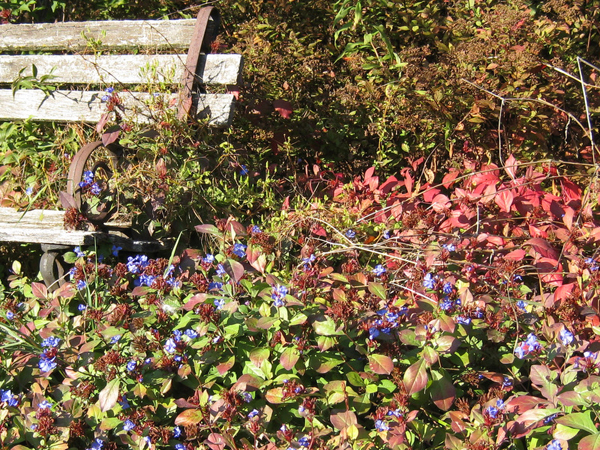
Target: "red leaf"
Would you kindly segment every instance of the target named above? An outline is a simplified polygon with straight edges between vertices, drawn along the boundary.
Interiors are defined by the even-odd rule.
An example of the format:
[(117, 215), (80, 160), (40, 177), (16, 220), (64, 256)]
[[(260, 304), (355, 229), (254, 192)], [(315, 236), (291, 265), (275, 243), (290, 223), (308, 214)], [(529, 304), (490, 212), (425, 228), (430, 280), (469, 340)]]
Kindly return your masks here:
[(193, 296), (190, 300), (185, 303), (183, 307), (184, 310), (189, 311), (193, 310), (196, 305), (200, 303), (204, 303), (207, 297), (207, 294), (203, 293), (198, 293)]
[(99, 135), (100, 134), (108, 121), (109, 117), (109, 114), (107, 113), (103, 114), (102, 114), (100, 119), (96, 126), (96, 131)]
[(505, 167), (504, 168), (508, 175), (514, 180), (516, 176), (516, 171), (519, 163), (514, 156), (514, 155), (511, 154), (507, 159), (505, 163)]
[(447, 189), (451, 186), (459, 175), (460, 173), (458, 170), (454, 169), (450, 169), (450, 171), (444, 177), (442, 181), (442, 185)]
[(227, 85), (227, 90), (225, 91), (229, 94), (233, 94), (236, 100), (239, 100), (241, 89), (238, 85)]
[(547, 240), (540, 238), (533, 238), (526, 241), (524, 245), (531, 245), (532, 255), (535, 258), (540, 255), (547, 258), (557, 261), (558, 257), (558, 253), (550, 244)]
[(242, 264), (234, 260), (228, 260), (224, 265), (224, 269), (230, 276), (236, 284), (239, 282), (244, 275), (245, 270)]
[(452, 405), (455, 399), (456, 394), (456, 390), (451, 381), (444, 377), (440, 379), (433, 382), (431, 386), (431, 397), (435, 405), (439, 408), (444, 411), (448, 411)]
[(517, 249), (509, 253), (504, 256), (504, 259), (508, 261), (519, 261), (523, 260), (526, 254), (525, 250), (521, 249)]
[(118, 126), (114, 126), (109, 128), (106, 132), (102, 134), (102, 139), (101, 137), (102, 142), (105, 147), (117, 141), (121, 132), (121, 128)]
[(451, 204), (450, 200), (449, 199), (446, 195), (442, 194), (437, 194), (432, 200), (432, 208), (437, 212), (441, 212), (450, 208)]
[(225, 440), (224, 440), (222, 435), (217, 433), (211, 433), (208, 437), (204, 442), (211, 450), (223, 450), (226, 446)]
[(540, 274), (540, 278), (543, 283), (549, 284), (553, 286), (561, 286), (563, 283), (562, 266), (559, 262), (558, 264), (556, 259), (543, 257), (538, 260), (534, 265)]
[(577, 283), (571, 283), (567, 284), (564, 284), (556, 289), (555, 294), (554, 292), (555, 297), (555, 301), (562, 302), (563, 300), (567, 300), (571, 295), (571, 293), (575, 287)]
[(428, 381), (428, 377), (426, 369), (427, 363), (423, 358), (410, 366), (406, 371), (403, 378), (403, 382), (405, 386), (408, 396), (418, 392), (422, 390), (426, 387)]
[(330, 420), (334, 427), (339, 430), (344, 430), (350, 427), (350, 426), (357, 425), (357, 419), (356, 414), (352, 411), (345, 411), (343, 412), (338, 412), (330, 416)]
[(374, 354), (369, 356), (369, 366), (371, 370), (375, 373), (385, 375), (389, 375), (393, 370), (394, 366), (393, 362), (391, 358), (384, 355)]
[(498, 192), (494, 199), (496, 204), (497, 204), (503, 212), (509, 213), (514, 199), (514, 196), (511, 191), (506, 189)]
[(290, 118), (293, 112), (293, 107), (291, 103), (287, 101), (283, 100), (277, 100), (273, 101), (273, 108), (282, 116), (282, 117), (287, 119)]
[(581, 188), (574, 183), (567, 179), (562, 179), (561, 181), (562, 191), (563, 197), (566, 204), (572, 201), (578, 202), (581, 200), (582, 192)]
[(35, 282), (31, 284), (32, 292), (35, 297), (39, 299), (46, 299), (47, 297), (48, 292), (47, 288), (45, 284)]
[(395, 187), (399, 185), (399, 182), (396, 177), (392, 176), (391, 176), (380, 186), (380, 190), (381, 190), (383, 194), (388, 194)]

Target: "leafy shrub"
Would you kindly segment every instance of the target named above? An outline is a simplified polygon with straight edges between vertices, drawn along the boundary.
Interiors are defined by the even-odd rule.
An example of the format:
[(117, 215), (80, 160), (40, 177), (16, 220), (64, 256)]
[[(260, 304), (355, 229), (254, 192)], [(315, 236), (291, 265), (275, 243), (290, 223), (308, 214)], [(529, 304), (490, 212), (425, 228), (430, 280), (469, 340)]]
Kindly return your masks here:
[(481, 165), (465, 157), (460, 168), (446, 174), (441, 185), (422, 184), (416, 175), (424, 160), (417, 160), (399, 176), (380, 181), (372, 168), (348, 184), (328, 172), (317, 173), (308, 184), (330, 182), (308, 208), (288, 208), (265, 227), (244, 227), (232, 219), (195, 227), (207, 240), (208, 251), (188, 250), (168, 260), (132, 255), (118, 263), (119, 248), (76, 249), (65, 257), (74, 264), (69, 281), (53, 292), (24, 278), (15, 261), (3, 304), (0, 438), (6, 447), (120, 448), (128, 446), (162, 448), (408, 448), (567, 448), (571, 445), (594, 449), (598, 365), (597, 330), (598, 261), (595, 254), (598, 238), (598, 179), (582, 176), (578, 181), (559, 175), (553, 165), (521, 163), (511, 156), (503, 167)]

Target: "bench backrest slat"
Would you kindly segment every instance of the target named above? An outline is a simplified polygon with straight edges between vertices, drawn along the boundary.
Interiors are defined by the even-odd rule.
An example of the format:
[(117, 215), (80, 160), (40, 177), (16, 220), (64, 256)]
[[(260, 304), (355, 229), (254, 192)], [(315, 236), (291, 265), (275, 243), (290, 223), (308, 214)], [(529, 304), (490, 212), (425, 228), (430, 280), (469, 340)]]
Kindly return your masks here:
[(196, 19), (183, 19), (181, 20), (112, 21), (82, 22), (69, 22), (46, 24), (10, 24), (0, 25), (0, 51), (63, 51), (67, 49), (73, 52), (80, 52), (90, 47), (91, 40), (102, 43), (98, 47), (104, 50), (110, 49), (117, 50), (146, 49), (180, 51), (189, 47), (192, 38)]
[[(33, 64), (38, 69), (38, 77), (52, 73), (53, 77), (47, 83), (52, 84), (66, 83), (71, 84), (118, 86), (162, 82), (179, 83), (182, 77), (186, 58), (185, 53), (176, 55), (104, 55), (100, 56), (88, 55), (0, 55), (0, 83), (9, 84), (18, 78), (20, 70), (25, 69), (20, 76), (31, 76)], [(202, 69), (201, 83), (209, 85), (235, 84), (239, 82), (242, 70), (242, 56), (235, 54), (209, 54), (200, 56)]]
[[(49, 97), (41, 90), (28, 90), (18, 90), (13, 98), (11, 90), (0, 90), (0, 120), (24, 120), (30, 118), (37, 121), (79, 122), (97, 123), (107, 110), (106, 103), (101, 100), (106, 93), (102, 91), (55, 91)], [(156, 94), (133, 92), (120, 92), (119, 97), (124, 108), (122, 115), (125, 119), (141, 123), (154, 123), (159, 116), (153, 115), (152, 106), (147, 106), (160, 102), (167, 107), (175, 105), (179, 94)], [(233, 113), (234, 99), (232, 94), (199, 94), (198, 99), (197, 118), (209, 117), (209, 125), (216, 127), (226, 126), (230, 123)]]

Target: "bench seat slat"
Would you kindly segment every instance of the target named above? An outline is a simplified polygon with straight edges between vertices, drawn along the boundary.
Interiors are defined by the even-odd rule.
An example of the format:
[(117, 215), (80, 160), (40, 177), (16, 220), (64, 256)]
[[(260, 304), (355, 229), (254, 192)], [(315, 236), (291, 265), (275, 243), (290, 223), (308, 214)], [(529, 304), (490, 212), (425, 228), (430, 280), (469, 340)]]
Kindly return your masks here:
[(116, 21), (79, 22), (69, 22), (46, 24), (10, 24), (0, 25), (0, 51), (63, 51), (67, 49), (71, 51), (82, 51), (89, 47), (89, 40), (100, 42), (99, 48), (121, 50), (140, 48), (147, 48), (157, 50), (183, 50), (189, 47), (192, 38), (196, 19), (183, 19), (179, 20)]
[[(30, 118), (37, 121), (79, 122), (97, 123), (106, 111), (106, 105), (101, 99), (106, 93), (102, 91), (54, 91), (49, 97), (41, 90), (22, 89), (16, 92), (14, 98), (11, 90), (0, 90), (0, 120), (24, 120)], [(159, 94), (155, 96), (149, 93), (127, 92), (120, 92), (119, 97), (125, 109), (122, 114), (125, 119), (140, 123), (155, 123), (157, 110), (153, 112), (149, 104), (157, 104), (160, 100), (165, 105), (171, 105), (175, 108), (179, 94)], [(209, 125), (216, 127), (228, 126), (233, 118), (234, 98), (233, 94), (198, 94), (198, 101), (197, 118), (209, 117)]]
[[(68, 231), (63, 229), (65, 211), (35, 210), (24, 212), (20, 212), (10, 208), (0, 207), (0, 242), (29, 243), (80, 246), (93, 245), (97, 242), (109, 242), (121, 246), (123, 250), (138, 252), (151, 252), (161, 250), (167, 247), (163, 243), (156, 241), (144, 241), (130, 239), (114, 234), (92, 231)], [(113, 225), (124, 226), (130, 226), (131, 224), (122, 223)], [(107, 227), (112, 225), (108, 222)]]
[[(104, 55), (100, 56), (86, 55), (0, 55), (0, 83), (10, 84), (19, 77), (19, 72), (24, 68), (23, 76), (30, 76), (32, 65), (35, 65), (38, 71), (38, 77), (52, 73), (53, 77), (47, 83), (52, 84), (66, 83), (71, 84), (96, 85), (104, 84), (113, 86), (164, 82), (176, 84), (181, 80), (187, 55), (179, 54), (177, 55)], [(242, 56), (237, 54), (210, 54), (201, 56), (200, 65), (201, 69), (200, 82), (208, 85), (237, 84), (241, 78), (242, 66)]]

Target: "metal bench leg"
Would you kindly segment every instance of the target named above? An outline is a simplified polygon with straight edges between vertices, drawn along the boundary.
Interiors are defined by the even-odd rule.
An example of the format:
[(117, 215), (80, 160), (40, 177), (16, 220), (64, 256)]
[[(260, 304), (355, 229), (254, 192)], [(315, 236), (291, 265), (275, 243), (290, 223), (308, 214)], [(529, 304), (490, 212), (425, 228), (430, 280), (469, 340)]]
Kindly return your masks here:
[(65, 282), (64, 277), (66, 270), (66, 264), (61, 256), (63, 251), (71, 248), (70, 246), (56, 245), (50, 245), (42, 244), (42, 249), (44, 252), (40, 260), (40, 272), (45, 284), (51, 292), (55, 290)]

